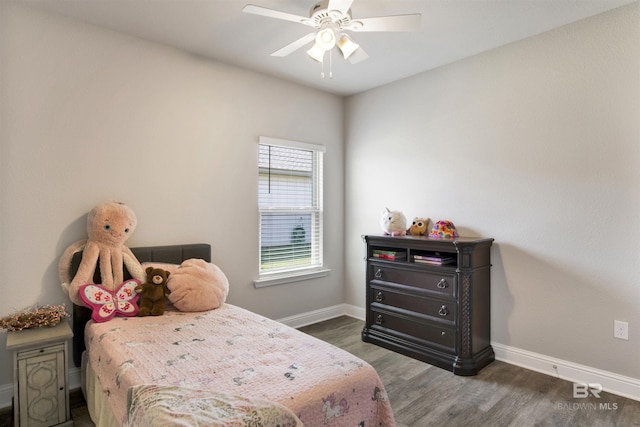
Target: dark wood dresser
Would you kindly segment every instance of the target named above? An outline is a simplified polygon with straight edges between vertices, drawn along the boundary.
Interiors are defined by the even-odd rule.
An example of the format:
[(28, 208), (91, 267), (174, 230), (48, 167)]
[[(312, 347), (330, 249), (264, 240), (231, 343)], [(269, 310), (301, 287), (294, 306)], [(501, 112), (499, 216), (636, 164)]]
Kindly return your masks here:
[(493, 238), (474, 238), (436, 239), (423, 236), (394, 237), (379, 235), (363, 236), (366, 244), (366, 323), (362, 333), (362, 339), (439, 367), (449, 370), (458, 375), (473, 375), (496, 358), (490, 343), (490, 250)]

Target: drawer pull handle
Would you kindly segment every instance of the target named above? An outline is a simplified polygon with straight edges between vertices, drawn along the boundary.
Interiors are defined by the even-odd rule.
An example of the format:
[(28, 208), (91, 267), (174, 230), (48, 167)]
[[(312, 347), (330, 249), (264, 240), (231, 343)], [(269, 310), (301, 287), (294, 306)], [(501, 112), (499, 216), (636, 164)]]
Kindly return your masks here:
[(445, 279), (443, 277), (438, 283), (436, 288), (443, 289), (447, 288), (448, 285)]
[(384, 296), (382, 292), (383, 291), (379, 291), (376, 295), (375, 300), (379, 303), (383, 301), (384, 300)]
[(449, 311), (445, 305), (442, 305), (440, 309), (439, 310), (439, 315), (443, 316), (447, 316), (449, 313)]
[(378, 315), (376, 318), (375, 322), (377, 325), (381, 325), (383, 322), (383, 317), (382, 315)]
[(377, 269), (374, 275), (375, 279), (381, 279), (382, 277), (382, 271), (381, 269)]

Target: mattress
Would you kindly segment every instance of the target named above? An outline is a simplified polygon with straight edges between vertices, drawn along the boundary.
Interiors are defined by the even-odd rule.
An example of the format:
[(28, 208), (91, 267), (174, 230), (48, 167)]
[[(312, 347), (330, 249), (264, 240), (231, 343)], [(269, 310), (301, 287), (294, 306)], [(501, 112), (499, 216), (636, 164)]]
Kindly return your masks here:
[[(213, 416), (223, 402), (235, 402), (253, 412), (271, 402), (270, 413), (278, 409), (283, 417), (291, 415), (306, 426), (394, 426), (394, 418), (384, 387), (377, 373), (369, 364), (345, 351), (287, 326), (230, 304), (224, 304), (219, 308), (208, 312), (190, 313), (169, 310), (162, 316), (150, 317), (116, 318), (104, 323), (89, 322), (85, 330), (88, 369), (97, 378), (92, 387), (99, 388), (117, 425), (161, 425), (158, 413), (178, 417), (181, 412), (188, 418), (193, 416), (196, 408), (205, 416)], [(194, 421), (172, 419), (166, 425), (193, 425)], [(297, 425), (295, 420), (288, 425)]]

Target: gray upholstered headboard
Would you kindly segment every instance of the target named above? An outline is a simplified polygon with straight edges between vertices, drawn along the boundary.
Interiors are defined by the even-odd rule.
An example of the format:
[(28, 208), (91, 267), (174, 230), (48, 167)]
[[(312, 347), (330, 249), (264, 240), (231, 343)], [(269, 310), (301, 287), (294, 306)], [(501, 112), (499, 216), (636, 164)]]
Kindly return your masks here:
[[(173, 245), (132, 248), (131, 249), (135, 256), (141, 263), (146, 262), (153, 262), (179, 264), (188, 259), (196, 258), (211, 262), (211, 245), (202, 243), (197, 244)], [(73, 356), (75, 366), (79, 367), (81, 363), (82, 353), (85, 349), (84, 336), (84, 329), (86, 324), (91, 318), (91, 310), (83, 306), (73, 305)], [(82, 258), (82, 252), (77, 252), (73, 257), (71, 264), (71, 277), (73, 277), (79, 266)], [(100, 283), (101, 278), (98, 266), (94, 275), (94, 283)], [(127, 273), (125, 268), (125, 279), (131, 278)]]

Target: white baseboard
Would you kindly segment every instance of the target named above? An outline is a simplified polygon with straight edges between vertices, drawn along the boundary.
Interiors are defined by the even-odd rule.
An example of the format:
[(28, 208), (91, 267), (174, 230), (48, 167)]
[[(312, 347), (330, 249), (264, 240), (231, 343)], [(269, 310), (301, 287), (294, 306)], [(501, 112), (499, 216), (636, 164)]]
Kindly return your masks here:
[[(492, 346), (496, 355), (496, 359), (501, 361), (565, 380), (582, 384), (599, 383), (604, 391), (635, 400), (640, 401), (640, 380), (560, 359), (492, 342)], [(281, 319), (279, 321), (295, 328), (299, 328), (311, 324), (345, 315), (361, 320), (365, 319), (365, 309), (357, 306), (346, 304), (342, 304)]]
[(0, 408), (4, 408), (9, 407), (12, 405), (13, 390), (13, 384), (11, 383), (9, 384), (5, 384), (1, 386), (0, 387)]
[(363, 321), (365, 317), (365, 310), (362, 308), (347, 304), (341, 304), (300, 314), (276, 320), (294, 328), (298, 328), (338, 317), (345, 315), (356, 318)]
[(366, 317), (366, 312), (365, 308), (347, 304), (344, 304), (345, 310), (345, 315), (364, 321), (365, 321)]
[(75, 368), (69, 368), (69, 390), (73, 390), (78, 389), (81, 387), (81, 372), (80, 368), (73, 367)]
[(564, 360), (492, 342), (492, 346), (497, 360), (572, 382), (585, 384), (596, 383), (601, 385), (604, 391), (634, 400), (640, 401), (640, 380)]
[[(633, 378), (571, 362), (493, 342), (492, 346), (497, 360), (572, 382), (587, 383), (599, 383), (604, 391), (634, 400), (640, 401), (640, 379)], [(337, 305), (280, 319), (277, 320), (291, 327), (298, 328), (344, 315), (361, 320), (365, 320), (365, 309), (360, 307), (348, 304)], [(11, 406), (13, 391), (13, 384), (0, 385), (0, 409)], [(80, 388), (80, 368), (70, 368), (69, 373), (69, 390)]]

